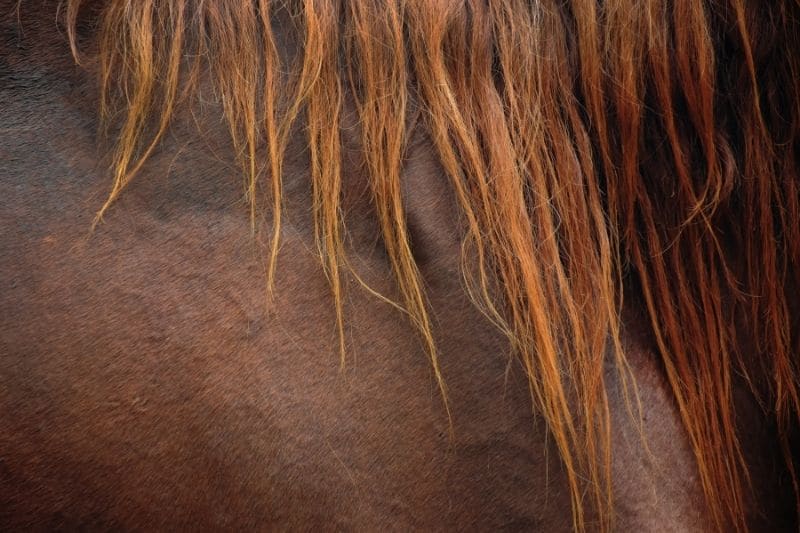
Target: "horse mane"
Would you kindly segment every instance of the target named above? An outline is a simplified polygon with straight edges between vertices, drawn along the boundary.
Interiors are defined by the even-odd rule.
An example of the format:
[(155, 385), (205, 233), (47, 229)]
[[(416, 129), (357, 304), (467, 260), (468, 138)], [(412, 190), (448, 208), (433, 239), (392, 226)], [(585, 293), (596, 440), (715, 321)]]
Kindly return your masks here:
[[(506, 335), (527, 373), (534, 408), (546, 422), (570, 484), (575, 529), (584, 529), (587, 507), (596, 510), (603, 530), (612, 526), (610, 417), (604, 367), (610, 365), (631, 382), (621, 335), (623, 306), (637, 298), (649, 316), (650, 331), (695, 456), (700, 481), (715, 528), (746, 529), (744, 499), (749, 483), (732, 396), (735, 384), (744, 381), (775, 426), (798, 495), (789, 439), (800, 418), (798, 353), (800, 349), (800, 112), (800, 2), (790, 0), (765, 3), (746, 0), (567, 0), (563, 1), (317, 0), (272, 1), (194, 0), (67, 0), (64, 12), (74, 56), (99, 72), (102, 116), (118, 128), (111, 191), (98, 216), (107, 211), (157, 147), (179, 105), (196, 94), (201, 77), (214, 83), (244, 175), (251, 218), (263, 207), (271, 210), (272, 234), (267, 272), (270, 287), (279, 258), (284, 154), (294, 125), (302, 120), (309, 154), (317, 242), (335, 305), (341, 355), (345, 356), (342, 273), (346, 260), (343, 241), (341, 122), (346, 101), (355, 106), (376, 218), (405, 310), (424, 343), (445, 402), (448, 406), (423, 282), (410, 242), (401, 190), (405, 151), (413, 126), (426, 129), (457, 199), (464, 229), (464, 275), (471, 298)], [(78, 22), (91, 11), (92, 53), (82, 41), (87, 31)], [(285, 48), (286, 35), (292, 35), (299, 46)]]

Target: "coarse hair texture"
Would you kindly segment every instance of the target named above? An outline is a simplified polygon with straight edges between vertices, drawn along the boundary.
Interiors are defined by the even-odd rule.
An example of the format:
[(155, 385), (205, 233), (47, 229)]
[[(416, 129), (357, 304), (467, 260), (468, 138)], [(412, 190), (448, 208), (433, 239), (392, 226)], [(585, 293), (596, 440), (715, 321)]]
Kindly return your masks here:
[[(464, 227), (464, 273), (471, 298), (502, 331), (527, 372), (534, 409), (546, 422), (569, 481), (575, 529), (585, 529), (590, 508), (603, 531), (613, 527), (610, 417), (603, 365), (617, 368), (626, 384), (630, 375), (620, 337), (622, 306), (634, 296), (648, 312), (651, 334), (690, 442), (712, 523), (718, 530), (746, 529), (744, 501), (749, 485), (732, 395), (735, 382), (747, 383), (766, 416), (772, 417), (797, 494), (789, 440), (800, 414), (797, 355), (800, 350), (800, 150), (800, 4), (795, 0), (394, 0), (101, 0), (67, 0), (63, 11), (75, 57), (94, 64), (100, 76), (103, 117), (119, 126), (110, 194), (98, 217), (111, 206), (160, 143), (180, 102), (194, 97), (202, 74), (215, 85), (245, 177), (252, 220), (262, 207), (271, 211), (272, 237), (267, 272), (270, 287), (279, 258), (284, 154), (294, 124), (302, 121), (309, 151), (316, 238), (335, 304), (341, 355), (345, 357), (342, 269), (345, 264), (341, 127), (344, 102), (354, 102), (376, 218), (405, 312), (423, 340), (446, 405), (447, 397), (423, 283), (411, 246), (401, 190), (412, 109), (428, 133), (457, 199)], [(91, 57), (79, 41), (76, 22), (84, 8), (97, 14)], [(300, 46), (290, 54), (281, 48), (282, 32), (292, 31)], [(293, 23), (289, 31), (275, 24), (278, 11)]]

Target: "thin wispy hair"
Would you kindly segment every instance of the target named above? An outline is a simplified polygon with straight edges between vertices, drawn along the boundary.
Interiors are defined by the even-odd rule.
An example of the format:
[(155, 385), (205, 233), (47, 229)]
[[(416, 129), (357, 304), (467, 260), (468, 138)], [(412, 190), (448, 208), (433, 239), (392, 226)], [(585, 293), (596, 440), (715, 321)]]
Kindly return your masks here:
[[(99, 72), (102, 116), (118, 128), (110, 193), (97, 218), (104, 215), (157, 148), (181, 102), (192, 98), (203, 75), (214, 83), (244, 175), (251, 219), (268, 209), (273, 226), (266, 276), (271, 287), (280, 261), (284, 155), (294, 126), (302, 119), (309, 153), (316, 238), (335, 306), (341, 356), (346, 357), (342, 270), (346, 264), (342, 202), (342, 119), (346, 100), (354, 102), (376, 218), (404, 309), (423, 341), (447, 406), (446, 376), (442, 375), (424, 284), (412, 249), (401, 188), (411, 125), (426, 129), (457, 201), (464, 228), (464, 273), (471, 298), (505, 334), (527, 373), (533, 407), (546, 422), (569, 481), (575, 528), (585, 528), (587, 508), (595, 511), (603, 530), (613, 525), (610, 418), (605, 368), (612, 364), (626, 384), (631, 376), (621, 338), (623, 307), (635, 297), (648, 313), (651, 334), (692, 448), (711, 519), (718, 530), (746, 529), (744, 499), (750, 486), (733, 401), (735, 382), (743, 379), (775, 426), (798, 494), (788, 432), (799, 423), (800, 277), (800, 6), (797, 1), (703, 0), (351, 0), (106, 0), (98, 2), (67, 0), (64, 11), (73, 51), (78, 61), (93, 62)], [(279, 48), (276, 12), (288, 13), (301, 47), (292, 55)], [(99, 16), (92, 48), (80, 44), (76, 25), (81, 9), (95, 10)]]

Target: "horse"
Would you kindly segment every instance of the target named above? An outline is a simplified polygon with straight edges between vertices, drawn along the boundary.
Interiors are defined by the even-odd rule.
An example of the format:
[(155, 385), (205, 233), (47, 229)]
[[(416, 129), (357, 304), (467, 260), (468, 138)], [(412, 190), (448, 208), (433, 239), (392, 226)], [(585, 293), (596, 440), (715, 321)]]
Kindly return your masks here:
[(0, 0), (0, 527), (4, 530), (304, 530), (773, 531), (797, 529), (800, 314), (800, 3), (745, 0), (490, 0), (249, 0)]

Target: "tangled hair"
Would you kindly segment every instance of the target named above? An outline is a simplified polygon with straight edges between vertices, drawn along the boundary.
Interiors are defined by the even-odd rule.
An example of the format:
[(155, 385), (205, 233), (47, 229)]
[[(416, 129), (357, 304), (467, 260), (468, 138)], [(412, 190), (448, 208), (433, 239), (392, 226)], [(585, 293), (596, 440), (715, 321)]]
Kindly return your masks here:
[[(652, 336), (690, 441), (712, 522), (719, 529), (746, 529), (744, 499), (749, 483), (732, 398), (735, 381), (747, 383), (766, 416), (772, 417), (797, 491), (789, 440), (800, 414), (798, 354), (800, 350), (800, 91), (800, 5), (797, 1), (709, 0), (357, 0), (139, 0), (67, 1), (64, 11), (74, 54), (81, 61), (94, 61), (100, 75), (103, 114), (119, 125), (111, 192), (99, 216), (111, 206), (160, 142), (179, 103), (194, 96), (201, 76), (215, 85), (245, 177), (252, 219), (261, 207), (258, 191), (267, 190), (273, 224), (268, 276), (271, 285), (280, 245), (283, 156), (294, 124), (301, 120), (307, 135), (317, 241), (336, 309), (341, 353), (345, 355), (341, 272), (344, 258), (340, 127), (345, 101), (354, 101), (376, 217), (406, 313), (423, 339), (446, 404), (447, 397), (420, 272), (412, 252), (401, 191), (412, 112), (429, 135), (458, 202), (464, 230), (464, 273), (471, 298), (501, 328), (527, 372), (534, 407), (547, 423), (570, 483), (575, 529), (584, 529), (587, 508), (595, 509), (603, 530), (612, 526), (610, 417), (604, 373), (607, 362), (630, 377), (620, 338), (622, 308), (634, 295), (648, 312)], [(96, 13), (97, 52), (84, 56), (75, 25), (84, 9)], [(284, 51), (287, 34), (299, 45)]]

